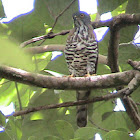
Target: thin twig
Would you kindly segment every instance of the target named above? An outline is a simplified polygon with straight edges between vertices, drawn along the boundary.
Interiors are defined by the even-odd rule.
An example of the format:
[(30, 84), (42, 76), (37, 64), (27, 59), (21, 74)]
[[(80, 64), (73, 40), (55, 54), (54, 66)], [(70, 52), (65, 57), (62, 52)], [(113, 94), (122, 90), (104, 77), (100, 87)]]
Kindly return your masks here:
[(132, 40), (132, 41), (125, 43), (121, 43), (120, 42), (119, 47), (124, 46), (133, 45), (137, 45), (133, 42), (140, 37), (140, 34), (139, 36)]
[(124, 95), (126, 90), (128, 89), (127, 88), (123, 89), (119, 91), (115, 94), (109, 94), (102, 96), (98, 96), (91, 99), (85, 100), (83, 100), (72, 102), (73, 101), (61, 103), (48, 105), (35, 107), (26, 109), (27, 110), (18, 111), (13, 114), (13, 116), (18, 116), (23, 115), (34, 112), (42, 110), (54, 109), (56, 108), (67, 107), (80, 105), (92, 103), (102, 101), (106, 101), (110, 99), (116, 98)]
[(15, 86), (16, 88), (18, 101), (20, 110), (22, 110), (22, 105), (19, 92), (17, 82), (15, 82)]
[[(73, 0), (64, 10), (60, 12), (58, 16), (55, 17), (55, 20), (53, 26), (52, 24), (52, 28), (47, 35), (51, 35), (53, 32), (53, 30), (60, 16), (61, 17), (62, 16), (64, 12), (70, 8), (70, 6), (77, 0)], [(47, 38), (43, 38), (45, 39), (37, 46), (39, 46), (44, 43)], [(49, 10), (50, 10), (50, 9), (49, 8)]]
[(132, 45), (133, 41), (129, 41), (131, 42), (124, 43), (120, 43), (119, 46), (119, 47), (124, 46)]
[(135, 109), (135, 108), (132, 103), (131, 99), (132, 98), (128, 96), (124, 96), (123, 99), (123, 100), (125, 107), (126, 111), (128, 115), (135, 125), (137, 129), (140, 128), (140, 117), (136, 110)]
[(58, 33), (54, 33), (41, 36), (33, 38), (22, 43), (20, 45), (21, 48), (25, 47), (25, 46), (38, 41), (45, 39), (51, 39), (55, 37), (56, 36), (61, 35), (65, 35), (69, 33), (71, 31), (69, 30), (64, 30)]
[[(121, 14), (123, 15), (119, 15), (114, 17), (110, 20), (104, 21), (92, 22), (92, 24), (93, 28), (106, 27), (104, 26), (111, 27), (113, 26), (111, 25), (118, 26), (120, 27), (118, 28), (120, 29), (125, 26), (136, 25), (140, 24), (140, 14)], [(55, 37), (56, 36), (60, 35), (64, 35), (68, 34), (70, 30), (64, 30), (58, 33), (54, 33), (45, 35), (38, 37), (36, 37), (27, 41), (24, 42), (19, 46), (24, 47), (25, 47), (25, 46), (34, 42), (35, 42), (45, 39), (50, 39)], [(123, 26), (119, 26), (120, 25), (124, 25)]]
[(48, 10), (52, 17), (56, 17), (55, 16), (48, 5), (46, 0), (44, 0), (45, 3), (48, 9)]
[(63, 13), (69, 9), (70, 7), (76, 0), (73, 0), (64, 10), (60, 12), (58, 16), (55, 17), (55, 21), (53, 25), (52, 24), (52, 28), (50, 32), (52, 32), (57, 22), (59, 17), (63, 15)]

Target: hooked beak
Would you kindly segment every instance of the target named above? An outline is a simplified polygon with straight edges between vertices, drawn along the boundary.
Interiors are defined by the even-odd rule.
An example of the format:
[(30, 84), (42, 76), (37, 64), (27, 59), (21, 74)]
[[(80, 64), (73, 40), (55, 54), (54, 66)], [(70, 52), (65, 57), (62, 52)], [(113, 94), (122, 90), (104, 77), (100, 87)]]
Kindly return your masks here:
[(74, 20), (79, 20), (80, 18), (75, 15), (74, 18)]

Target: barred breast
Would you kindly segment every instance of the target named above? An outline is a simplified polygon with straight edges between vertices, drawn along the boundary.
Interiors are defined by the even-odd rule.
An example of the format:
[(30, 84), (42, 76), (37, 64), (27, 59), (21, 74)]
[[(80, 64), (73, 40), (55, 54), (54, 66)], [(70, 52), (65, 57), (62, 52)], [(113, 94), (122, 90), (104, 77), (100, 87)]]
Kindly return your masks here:
[(83, 76), (87, 74), (87, 73), (91, 74), (95, 74), (96, 72), (97, 63), (98, 55), (98, 51), (97, 42), (93, 33), (91, 35), (87, 26), (81, 26), (80, 28), (74, 29), (73, 33), (69, 37), (67, 41), (66, 47), (64, 52), (65, 54), (66, 61), (68, 65), (69, 72), (75, 76)]

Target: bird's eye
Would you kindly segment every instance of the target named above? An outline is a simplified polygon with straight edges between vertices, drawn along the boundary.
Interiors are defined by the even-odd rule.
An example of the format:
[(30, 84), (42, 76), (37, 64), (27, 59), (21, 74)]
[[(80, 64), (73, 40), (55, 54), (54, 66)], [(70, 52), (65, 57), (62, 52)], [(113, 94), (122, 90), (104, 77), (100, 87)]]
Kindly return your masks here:
[(84, 17), (85, 15), (84, 14), (80, 14), (80, 17)]

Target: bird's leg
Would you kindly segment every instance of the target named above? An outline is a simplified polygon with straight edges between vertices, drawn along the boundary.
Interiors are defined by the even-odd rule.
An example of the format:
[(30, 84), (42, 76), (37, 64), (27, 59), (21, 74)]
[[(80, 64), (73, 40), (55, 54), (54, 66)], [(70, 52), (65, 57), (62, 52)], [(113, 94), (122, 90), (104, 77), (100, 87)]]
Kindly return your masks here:
[(85, 77), (96, 76), (98, 74), (93, 74), (91, 75), (89, 71), (88, 71), (86, 75), (83, 76)]
[(73, 72), (72, 74), (68, 75), (69, 79), (70, 77), (74, 77), (74, 76)]
[(84, 77), (90, 77), (91, 76), (89, 71), (88, 70), (87, 74), (84, 75)]

